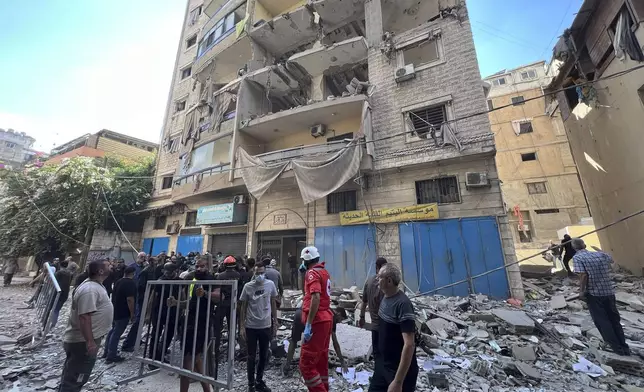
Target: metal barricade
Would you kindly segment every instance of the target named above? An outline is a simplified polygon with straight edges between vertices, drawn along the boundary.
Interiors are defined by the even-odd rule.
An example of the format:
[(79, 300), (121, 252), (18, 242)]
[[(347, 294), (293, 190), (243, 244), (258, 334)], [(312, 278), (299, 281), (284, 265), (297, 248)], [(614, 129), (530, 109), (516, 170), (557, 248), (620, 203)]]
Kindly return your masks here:
[(55, 277), (55, 268), (48, 263), (46, 261), (43, 266), (44, 270), (44, 276), (43, 281), (40, 286), (38, 295), (35, 301), (36, 316), (40, 327), (41, 337), (34, 345), (37, 346), (43, 343), (49, 331), (50, 325), (51, 315), (61, 295), (61, 289)]
[[(118, 384), (125, 384), (155, 374), (161, 369), (173, 372), (185, 377), (214, 386), (216, 391), (220, 388), (229, 389), (233, 388), (237, 297), (238, 282), (234, 280), (154, 280), (147, 283), (136, 342), (134, 359), (141, 362), (138, 374), (132, 377), (120, 380)], [(228, 322), (228, 339), (221, 344), (227, 346), (225, 357), (220, 361), (220, 348), (217, 344), (221, 338), (224, 316)], [(222, 291), (230, 292), (230, 297), (226, 296), (230, 307), (222, 305)], [(154, 369), (146, 372), (145, 365), (148, 365)], [(147, 335), (143, 340), (144, 329)], [(220, 367), (226, 371), (220, 372)]]

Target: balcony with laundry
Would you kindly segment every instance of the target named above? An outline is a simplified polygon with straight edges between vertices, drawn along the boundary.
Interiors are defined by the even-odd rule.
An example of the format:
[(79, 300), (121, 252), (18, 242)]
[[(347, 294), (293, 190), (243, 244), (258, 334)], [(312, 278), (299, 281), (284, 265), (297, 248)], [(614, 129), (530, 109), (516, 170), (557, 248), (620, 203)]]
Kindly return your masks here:
[[(227, 83), (239, 77), (240, 69), (244, 69), (252, 57), (251, 41), (245, 31), (247, 10), (247, 2), (239, 0), (233, 1), (231, 0), (219, 6), (205, 25), (200, 33), (197, 56), (192, 67), (195, 78), (202, 83), (209, 79), (221, 83)], [(206, 9), (213, 8), (214, 0)]]
[(256, 0), (253, 23), (249, 34), (256, 42), (278, 59), (309, 48), (312, 43), (318, 39), (320, 32), (325, 35), (333, 31), (364, 19), (364, 0), (318, 0), (314, 1), (294, 0)]

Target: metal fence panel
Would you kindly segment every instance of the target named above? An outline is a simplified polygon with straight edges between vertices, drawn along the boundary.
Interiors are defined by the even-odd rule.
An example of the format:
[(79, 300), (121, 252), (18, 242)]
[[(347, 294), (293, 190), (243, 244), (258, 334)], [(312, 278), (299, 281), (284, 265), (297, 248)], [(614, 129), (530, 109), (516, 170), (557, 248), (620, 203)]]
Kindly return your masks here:
[[(161, 369), (173, 372), (185, 377), (212, 385), (216, 388), (233, 389), (235, 343), (237, 292), (238, 281), (228, 280), (154, 280), (147, 283), (135, 347), (135, 359), (141, 362), (138, 375), (119, 381), (121, 385), (156, 373)], [(224, 316), (229, 322), (226, 356), (220, 364), (219, 349), (216, 345), (222, 333)], [(230, 290), (230, 298), (222, 298), (222, 292)], [(145, 372), (144, 365), (149, 365), (157, 369)], [(221, 378), (219, 370), (220, 366), (225, 369)], [(227, 299), (230, 307), (223, 305)], [(147, 335), (143, 340), (144, 329)]]
[(43, 266), (45, 274), (43, 280), (38, 289), (39, 291), (35, 303), (36, 316), (40, 327), (41, 337), (35, 344), (35, 347), (43, 343), (49, 331), (50, 327), (51, 314), (59, 299), (61, 292), (60, 287), (55, 277), (55, 268), (48, 263), (46, 261)]

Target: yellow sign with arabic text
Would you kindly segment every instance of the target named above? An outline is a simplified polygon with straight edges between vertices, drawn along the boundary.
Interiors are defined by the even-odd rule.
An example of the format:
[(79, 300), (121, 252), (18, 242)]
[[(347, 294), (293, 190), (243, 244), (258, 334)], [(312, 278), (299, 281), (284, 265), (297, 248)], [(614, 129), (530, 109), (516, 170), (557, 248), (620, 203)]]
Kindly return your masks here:
[(438, 205), (435, 203), (404, 207), (367, 210), (340, 212), (340, 219), (341, 225), (349, 225), (375, 223), (389, 223), (409, 221), (428, 220), (439, 219)]

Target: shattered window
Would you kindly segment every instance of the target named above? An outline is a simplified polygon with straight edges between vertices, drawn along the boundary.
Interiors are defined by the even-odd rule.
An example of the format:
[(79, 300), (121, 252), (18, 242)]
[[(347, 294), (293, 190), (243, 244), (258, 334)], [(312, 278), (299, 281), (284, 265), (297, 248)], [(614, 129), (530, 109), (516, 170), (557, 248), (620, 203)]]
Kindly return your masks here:
[(460, 195), (457, 176), (448, 176), (434, 179), (419, 181), (416, 182), (416, 186), (417, 204), (425, 204), (436, 203), (441, 204), (456, 203), (460, 203)]
[(403, 52), (404, 60), (405, 64), (412, 64), (416, 67), (431, 63), (435, 61), (439, 60), (439, 56), (437, 40), (431, 40), (423, 43), (421, 45), (413, 46), (403, 49), (402, 54)]
[(519, 125), (519, 134), (521, 134), (532, 133), (533, 131), (532, 123), (529, 121), (525, 121), (527, 122), (521, 122)]

